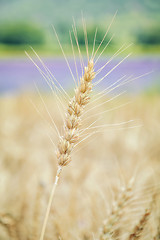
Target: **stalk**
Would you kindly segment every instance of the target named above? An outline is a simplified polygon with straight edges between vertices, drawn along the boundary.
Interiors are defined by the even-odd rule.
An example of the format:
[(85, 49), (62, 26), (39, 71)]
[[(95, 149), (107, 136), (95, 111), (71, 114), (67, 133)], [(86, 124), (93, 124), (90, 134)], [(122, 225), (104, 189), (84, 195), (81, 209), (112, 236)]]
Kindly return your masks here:
[(60, 166), (58, 166), (57, 172), (54, 184), (53, 184), (49, 199), (47, 207), (45, 216), (41, 232), (40, 239), (38, 240), (43, 240), (44, 238), (45, 233), (47, 225), (50, 212), (52, 204), (55, 191), (58, 184), (59, 179), (61, 171), (62, 171), (62, 167)]

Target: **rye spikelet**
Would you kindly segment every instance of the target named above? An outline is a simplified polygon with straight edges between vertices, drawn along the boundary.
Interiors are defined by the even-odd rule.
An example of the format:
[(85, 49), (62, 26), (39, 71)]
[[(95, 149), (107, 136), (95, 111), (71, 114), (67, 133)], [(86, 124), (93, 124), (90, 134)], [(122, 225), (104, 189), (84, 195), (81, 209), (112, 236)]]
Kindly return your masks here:
[(79, 128), (81, 124), (81, 116), (85, 106), (86, 106), (90, 99), (90, 94), (92, 90), (92, 81), (95, 77), (94, 66), (93, 60), (92, 59), (88, 61), (88, 65), (84, 70), (84, 75), (81, 77), (79, 86), (75, 89), (75, 95), (70, 101), (67, 108), (66, 117), (64, 125), (64, 135), (60, 137), (57, 151), (56, 153), (58, 161), (59, 166), (66, 166), (71, 160), (71, 152), (73, 148), (75, 143), (78, 141), (79, 137)]

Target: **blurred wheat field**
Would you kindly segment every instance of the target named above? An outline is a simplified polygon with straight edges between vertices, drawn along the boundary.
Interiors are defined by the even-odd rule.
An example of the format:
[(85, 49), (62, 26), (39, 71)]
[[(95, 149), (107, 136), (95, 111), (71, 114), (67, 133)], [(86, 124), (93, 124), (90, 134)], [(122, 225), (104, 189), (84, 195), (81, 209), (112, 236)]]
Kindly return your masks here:
[[(81, 239), (85, 240), (89, 239), (130, 239), (145, 239), (149, 240), (154, 239), (159, 239), (160, 230), (159, 215), (159, 163), (160, 128), (159, 124), (160, 112), (160, 101), (159, 96), (150, 97), (142, 96), (137, 96), (133, 102), (125, 106), (104, 114), (103, 121), (104, 124), (121, 122), (133, 119), (141, 119), (142, 127), (129, 128), (128, 126), (108, 127), (103, 131), (88, 139), (78, 146), (77, 150), (73, 155), (73, 160), (65, 170), (58, 186), (52, 207), (46, 232), (45, 239), (59, 239), (64, 240)], [(41, 228), (52, 183), (56, 174), (56, 168), (57, 162), (53, 146), (48, 136), (52, 137), (53, 141), (56, 140), (49, 125), (45, 120), (50, 121), (39, 96), (30, 96), (33, 102), (41, 113), (41, 117), (32, 105), (28, 100), (28, 96), (24, 96), (5, 97), (0, 99), (0, 188), (0, 239), (4, 240), (9, 239), (38, 239)], [(47, 107), (60, 129), (62, 125), (62, 121), (54, 100), (54, 96), (44, 96)], [(130, 190), (131, 196), (126, 199), (127, 203), (124, 208), (120, 204), (120, 211), (116, 210), (116, 204), (118, 201), (120, 193), (126, 189), (131, 179), (134, 179)], [(150, 210), (149, 218), (146, 222), (146, 227), (143, 220), (144, 228), (142, 234), (132, 235), (132, 233), (140, 221), (147, 208)], [(105, 224), (104, 220), (107, 221), (116, 213), (116, 220), (110, 223), (114, 230), (110, 238), (107, 238), (104, 228)], [(127, 102), (130, 97), (122, 98), (121, 96), (120, 102)], [(101, 108), (101, 111), (106, 110), (107, 106)]]

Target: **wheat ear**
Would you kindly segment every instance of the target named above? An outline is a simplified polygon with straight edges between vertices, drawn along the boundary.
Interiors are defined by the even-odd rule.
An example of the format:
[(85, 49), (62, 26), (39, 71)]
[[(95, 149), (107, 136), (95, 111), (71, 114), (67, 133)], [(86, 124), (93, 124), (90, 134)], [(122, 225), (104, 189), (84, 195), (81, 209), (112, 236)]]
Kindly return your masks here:
[(146, 209), (145, 212), (139, 222), (134, 228), (132, 233), (131, 233), (127, 239), (130, 240), (136, 240), (140, 239), (143, 233), (144, 229), (144, 228), (146, 225), (149, 219), (150, 213), (151, 213), (150, 209)]
[(75, 95), (70, 101), (68, 105), (66, 113), (66, 117), (63, 128), (64, 130), (64, 134), (60, 137), (56, 153), (58, 161), (58, 166), (56, 178), (54, 183), (52, 189), (47, 207), (46, 214), (44, 220), (40, 237), (40, 240), (43, 240), (48, 220), (51, 207), (55, 190), (63, 167), (67, 165), (68, 165), (71, 160), (71, 153), (75, 145), (79, 139), (80, 131), (81, 120), (81, 116), (85, 106), (86, 106), (90, 99), (90, 94), (92, 90), (92, 80), (93, 80), (95, 76), (93, 59), (92, 59), (88, 61), (88, 65), (84, 69), (84, 73), (80, 80), (80, 84), (79, 85), (75, 90)]
[(123, 213), (123, 209), (125, 208), (126, 204), (130, 199), (132, 196), (132, 190), (133, 180), (132, 178), (128, 185), (124, 188), (122, 188), (117, 200), (113, 205), (110, 213), (107, 219), (104, 221), (103, 226), (101, 230), (99, 240), (110, 240), (115, 232), (115, 225), (117, 224), (121, 217)]
[(14, 240), (20, 239), (19, 238), (17, 227), (18, 224), (16, 219), (15, 219), (9, 214), (2, 214), (4, 215), (0, 215), (0, 225), (2, 225), (7, 231), (10, 237)]

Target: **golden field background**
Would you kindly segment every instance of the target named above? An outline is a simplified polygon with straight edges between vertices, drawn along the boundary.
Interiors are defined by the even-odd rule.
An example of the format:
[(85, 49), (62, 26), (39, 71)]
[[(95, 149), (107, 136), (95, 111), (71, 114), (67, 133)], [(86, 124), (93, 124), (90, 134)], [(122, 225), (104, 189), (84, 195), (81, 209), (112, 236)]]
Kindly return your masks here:
[[(120, 193), (133, 177), (134, 181), (131, 191), (132, 197), (128, 204), (122, 211), (114, 227), (116, 232), (112, 239), (129, 239), (127, 236), (131, 233), (133, 228), (137, 224), (144, 213), (145, 209), (149, 207), (152, 197), (156, 195), (149, 219), (143, 233), (142, 239), (159, 239), (159, 208), (158, 204), (160, 160), (160, 127), (159, 123), (160, 117), (160, 97), (157, 95), (152, 97), (142, 96), (121, 98), (119, 101), (123, 103), (133, 100), (129, 105), (119, 108), (102, 115), (101, 124), (105, 124), (116, 123), (132, 119), (136, 120), (134, 124), (125, 124), (124, 126), (105, 127), (101, 133), (96, 133), (93, 137), (89, 138), (81, 144), (77, 148), (72, 156), (72, 161), (68, 166), (63, 168), (62, 175), (55, 196), (45, 237), (46, 240), (53, 239), (66, 240), (79, 239), (83, 240), (96, 239), (108, 239), (100, 237), (100, 233), (104, 219), (109, 219)], [(47, 135), (49, 135), (56, 144), (57, 139), (50, 126), (46, 121), (50, 121), (42, 102), (38, 96), (33, 95), (17, 96), (4, 97), (0, 99), (0, 194), (0, 240), (13, 239), (38, 239), (42, 225), (50, 190), (56, 174), (57, 162), (55, 155), (55, 149)], [(53, 96), (44, 96), (45, 102), (59, 129), (62, 127), (62, 121)], [(99, 110), (101, 112), (112, 106), (107, 104)], [(32, 99), (32, 101), (40, 113), (40, 116), (31, 103), (29, 99)], [(131, 125), (137, 126), (130, 129)], [(117, 101), (114, 106), (119, 105)]]

